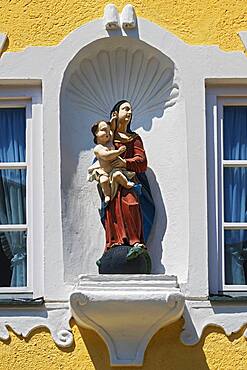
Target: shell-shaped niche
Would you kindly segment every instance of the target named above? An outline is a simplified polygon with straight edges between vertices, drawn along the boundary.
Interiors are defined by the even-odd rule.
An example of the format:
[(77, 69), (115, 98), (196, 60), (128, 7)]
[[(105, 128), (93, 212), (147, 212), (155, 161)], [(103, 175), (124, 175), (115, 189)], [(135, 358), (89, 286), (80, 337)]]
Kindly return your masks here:
[[(115, 37), (95, 41), (80, 51), (70, 63), (65, 71), (61, 91), (60, 102), (61, 124), (61, 152), (63, 239), (65, 268), (65, 281), (71, 281), (82, 273), (97, 273), (97, 267), (95, 261), (101, 256), (104, 246), (104, 230), (100, 222), (98, 211), (99, 199), (95, 184), (90, 184), (86, 182), (87, 170), (93, 159), (92, 149), (94, 145), (91, 130), (92, 123), (101, 119), (109, 120), (110, 111), (116, 102), (126, 98), (132, 105), (133, 110), (132, 129), (137, 131), (140, 127), (149, 132), (152, 127), (154, 117), (163, 117), (166, 108), (175, 104), (179, 95), (179, 89), (177, 71), (173, 62), (165, 55), (156, 49), (141, 41), (125, 37)], [(73, 271), (69, 267), (73, 265)]]
[(83, 58), (71, 75), (69, 83), (67, 87), (67, 93), (72, 102), (79, 105), (85, 110), (107, 118), (112, 107), (116, 102), (122, 99), (126, 99), (131, 102), (133, 108), (135, 121), (141, 121), (139, 119), (151, 114), (158, 115), (167, 107), (171, 106), (175, 103), (178, 96), (179, 89), (174, 74), (174, 65), (167, 57), (151, 53), (140, 45), (131, 48), (129, 44), (109, 49), (106, 48), (98, 50), (96, 54), (92, 56)]

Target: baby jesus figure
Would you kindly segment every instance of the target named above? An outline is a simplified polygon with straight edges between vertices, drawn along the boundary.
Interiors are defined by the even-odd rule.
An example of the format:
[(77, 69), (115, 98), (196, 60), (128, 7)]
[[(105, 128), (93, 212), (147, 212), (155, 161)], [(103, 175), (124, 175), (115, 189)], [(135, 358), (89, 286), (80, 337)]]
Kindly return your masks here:
[(116, 195), (119, 184), (120, 185), (127, 189), (131, 188), (136, 184), (130, 180), (135, 176), (135, 172), (129, 171), (125, 169), (121, 168), (112, 168), (111, 162), (124, 152), (126, 151), (126, 147), (122, 145), (119, 149), (115, 149), (113, 142), (113, 133), (111, 129), (111, 125), (114, 121), (116, 117), (113, 116), (110, 122), (102, 121), (97, 122), (93, 125), (91, 130), (94, 136), (94, 141), (96, 145), (94, 149), (94, 153), (97, 159), (97, 160), (93, 165), (89, 167), (88, 172), (88, 181), (96, 180), (100, 184), (102, 191), (104, 195), (104, 200), (106, 204)]

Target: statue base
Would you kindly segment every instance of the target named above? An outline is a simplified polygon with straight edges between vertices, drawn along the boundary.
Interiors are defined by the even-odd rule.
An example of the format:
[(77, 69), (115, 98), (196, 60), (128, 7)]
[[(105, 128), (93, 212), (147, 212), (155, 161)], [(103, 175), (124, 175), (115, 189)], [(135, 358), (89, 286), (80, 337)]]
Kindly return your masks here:
[(104, 253), (102, 257), (96, 262), (99, 268), (99, 274), (151, 274), (151, 260), (149, 255), (146, 249), (142, 249), (140, 254), (134, 255), (129, 258), (127, 256), (133, 249), (133, 247), (126, 245), (119, 246), (115, 246), (110, 249)]

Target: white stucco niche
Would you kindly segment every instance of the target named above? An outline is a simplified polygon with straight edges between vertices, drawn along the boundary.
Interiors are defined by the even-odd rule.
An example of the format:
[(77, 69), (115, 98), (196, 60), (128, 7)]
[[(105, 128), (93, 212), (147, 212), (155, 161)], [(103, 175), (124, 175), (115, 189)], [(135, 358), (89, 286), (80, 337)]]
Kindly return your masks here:
[[(96, 331), (107, 344), (112, 365), (141, 365), (147, 344), (156, 331), (179, 318), (183, 312), (184, 300), (175, 277), (166, 276), (168, 249), (172, 248), (174, 253), (184, 254), (185, 261), (188, 244), (179, 252), (179, 239), (184, 241), (185, 235), (183, 227), (179, 221), (180, 216), (174, 211), (173, 216), (178, 217), (168, 234), (173, 242), (165, 248), (163, 241), (167, 226), (166, 207), (176, 199), (180, 210), (186, 209), (186, 196), (177, 197), (174, 187), (179, 187), (179, 177), (187, 178), (187, 160), (185, 111), (179, 69), (172, 59), (159, 49), (142, 39), (133, 31), (128, 38), (124, 31), (114, 32), (107, 37), (96, 40), (83, 47), (70, 61), (63, 75), (60, 98), (61, 179), (64, 279), (69, 284), (77, 281), (75, 290), (70, 296), (71, 313), (81, 327), (88, 327)], [(86, 181), (87, 168), (93, 161), (93, 142), (90, 128), (93, 122), (103, 119), (109, 120), (110, 112), (115, 103), (124, 98), (131, 102), (133, 110), (132, 129), (138, 132), (143, 139), (148, 158), (149, 168), (147, 172), (156, 208), (156, 215), (152, 232), (148, 242), (153, 267), (151, 276), (97, 276), (97, 268), (95, 261), (102, 255), (104, 243), (104, 230), (100, 222), (98, 211), (100, 202), (95, 183), (91, 184)], [(171, 156), (178, 171), (174, 172), (170, 164)], [(175, 141), (179, 143), (180, 151), (179, 156), (175, 148)], [(162, 195), (167, 193), (167, 205)], [(184, 266), (177, 273), (183, 274)], [(159, 158), (162, 149), (162, 158)]]
[[(103, 254), (104, 242), (104, 230), (101, 224), (98, 211), (100, 207), (100, 200), (95, 183), (88, 183), (86, 177), (88, 166), (92, 163), (94, 156), (92, 150), (94, 146), (91, 130), (92, 123), (102, 119), (109, 119), (110, 112), (115, 103), (124, 98), (131, 102), (133, 109), (132, 129), (139, 132), (143, 138), (149, 162), (148, 174), (156, 204), (157, 214), (153, 232), (148, 244), (151, 253), (153, 264), (152, 274), (165, 273), (165, 262), (162, 241), (165, 231), (167, 220), (162, 185), (165, 180), (167, 187), (167, 192), (171, 192), (169, 184), (169, 171), (164, 163), (166, 159), (159, 160), (159, 145), (163, 147), (162, 142), (158, 142), (159, 138), (166, 134), (166, 130), (170, 128), (174, 137), (182, 117), (182, 108), (178, 101), (179, 93), (178, 72), (174, 64), (169, 58), (153, 47), (137, 39), (131, 39), (121, 36), (97, 40), (81, 50), (71, 62), (65, 72), (61, 92), (61, 157), (63, 237), (65, 281), (73, 281), (80, 273), (89, 274), (97, 274), (97, 267), (95, 261)], [(177, 162), (178, 170), (186, 167), (186, 147), (183, 142), (183, 130), (180, 138), (181, 148), (184, 152), (183, 163)], [(172, 124), (166, 118), (166, 113), (169, 107), (173, 107), (178, 104), (176, 108), (172, 110)], [(174, 150), (170, 142), (163, 148), (165, 157)], [(159, 235), (157, 227), (163, 228), (163, 234)]]
[[(137, 29), (106, 31), (107, 35), (100, 35), (80, 47), (70, 58), (63, 72), (61, 83), (60, 102), (61, 195), (63, 243), (64, 277), (66, 284), (73, 284), (79, 274), (97, 274), (96, 260), (102, 255), (104, 243), (104, 232), (98, 214), (100, 203), (95, 184), (86, 183), (87, 168), (94, 158), (92, 150), (94, 145), (90, 131), (91, 123), (101, 119), (109, 119), (109, 114), (115, 102), (121, 99), (127, 99), (131, 102), (134, 112), (132, 123), (132, 129), (138, 132), (143, 139), (149, 163), (148, 176), (156, 208), (156, 216), (153, 229), (148, 243), (153, 265), (152, 274), (175, 274), (180, 281), (187, 281), (188, 241), (187, 215), (188, 211), (188, 177), (186, 127), (186, 115), (183, 88), (179, 65), (172, 55), (164, 48), (163, 35), (159, 39), (157, 31), (155, 39), (148, 24), (142, 28), (140, 19)], [(97, 25), (88, 24), (87, 35)], [(185, 263), (177, 264), (176, 259), (182, 259)], [(166, 209), (169, 209), (170, 216), (168, 221)], [(180, 178), (187, 180), (181, 184)], [(181, 215), (184, 221), (180, 223)], [(173, 41), (168, 43), (170, 48)], [(180, 150), (176, 150), (176, 144)], [(162, 147), (162, 159), (160, 156)], [(182, 187), (183, 191), (177, 190)]]

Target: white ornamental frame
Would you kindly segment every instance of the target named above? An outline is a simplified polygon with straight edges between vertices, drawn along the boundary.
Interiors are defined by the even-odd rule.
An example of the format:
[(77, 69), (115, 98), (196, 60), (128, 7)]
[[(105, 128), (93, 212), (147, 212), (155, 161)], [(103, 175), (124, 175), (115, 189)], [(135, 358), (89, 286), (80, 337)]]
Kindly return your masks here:
[[(56, 343), (63, 347), (72, 345), (72, 336), (69, 323), (72, 314), (79, 325), (86, 326), (99, 314), (92, 304), (91, 320), (85, 319), (85, 315), (91, 301), (110, 302), (114, 298), (119, 303), (123, 300), (128, 305), (128, 301), (137, 302), (137, 307), (142, 300), (148, 310), (152, 309), (159, 300), (163, 301), (164, 310), (173, 309), (178, 304), (178, 308), (159, 324), (147, 319), (147, 331), (144, 337), (135, 338), (135, 347), (141, 350), (131, 354), (130, 344), (127, 340), (123, 343), (118, 332), (111, 331), (111, 341), (107, 327), (98, 329), (105, 321), (99, 322), (94, 328), (108, 344), (112, 365), (142, 365), (145, 350), (149, 340), (161, 326), (164, 326), (179, 318), (182, 313), (184, 296), (186, 301), (185, 316), (185, 327), (182, 338), (185, 343), (192, 344), (199, 340), (203, 329), (210, 324), (223, 327), (227, 334), (238, 330), (247, 323), (246, 308), (225, 302), (213, 304), (208, 300), (208, 247), (207, 224), (206, 134), (205, 101), (205, 79), (216, 85), (246, 83), (247, 79), (247, 60), (243, 52), (225, 52), (214, 46), (189, 46), (170, 33), (149, 21), (135, 16), (133, 7), (129, 6), (119, 18), (115, 8), (111, 7), (113, 27), (108, 28), (111, 23), (111, 15), (105, 13), (105, 18), (93, 21), (72, 32), (59, 45), (52, 47), (30, 47), (19, 53), (4, 53), (0, 60), (0, 85), (26, 86), (42, 80), (43, 124), (42, 128), (43, 140), (42, 218), (44, 225), (41, 231), (41, 236), (44, 246), (44, 264), (40, 266), (42, 272), (39, 279), (34, 285), (34, 298), (36, 289), (45, 298), (45, 305), (27, 308), (19, 306), (8, 308), (0, 306), (0, 337), (4, 339), (8, 338), (7, 327), (12, 327), (15, 332), (27, 336), (33, 329), (43, 326), (49, 328)], [(174, 250), (178, 257), (173, 261), (173, 253), (167, 255), (167, 274), (176, 275), (178, 279), (165, 276), (151, 275), (147, 279), (143, 277), (135, 277), (130, 290), (124, 284), (124, 278), (112, 277), (108, 283), (107, 295), (104, 287), (105, 277), (86, 277), (86, 282), (80, 277), (76, 282), (67, 282), (64, 278), (64, 266), (62, 222), (61, 213), (60, 124), (60, 91), (64, 74), (69, 64), (81, 50), (96, 41), (118, 36), (142, 41), (158, 50), (172, 60), (179, 71), (179, 81), (180, 98), (183, 102), (186, 110), (186, 134), (185, 139), (187, 147), (187, 176), (181, 179), (181, 187), (175, 191), (186, 199), (185, 217), (181, 221), (184, 226), (184, 243), (175, 243)], [(124, 285), (124, 298), (120, 297), (113, 290)], [(143, 295), (135, 293), (138, 299), (132, 299), (131, 290), (137, 293), (140, 286)], [(116, 350), (121, 342), (124, 349), (118, 356)], [(89, 290), (95, 283), (95, 278), (100, 288)], [(114, 322), (122, 319), (116, 311)], [(129, 309), (137, 315), (134, 303)], [(186, 253), (186, 258), (179, 256), (184, 249)], [(2, 48), (6, 37), (2, 34)], [(157, 296), (151, 294), (157, 288)], [(170, 293), (174, 294), (173, 298), (169, 298)], [(83, 308), (78, 311), (78, 304)], [(183, 211), (177, 207), (176, 212)]]

